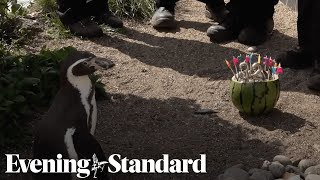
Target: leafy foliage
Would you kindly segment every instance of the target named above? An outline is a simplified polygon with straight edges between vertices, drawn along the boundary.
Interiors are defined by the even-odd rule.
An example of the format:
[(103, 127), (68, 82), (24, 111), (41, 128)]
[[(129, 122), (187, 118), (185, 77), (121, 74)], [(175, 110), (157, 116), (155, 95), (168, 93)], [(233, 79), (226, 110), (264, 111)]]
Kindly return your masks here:
[[(40, 54), (36, 55), (19, 56), (0, 59), (0, 137), (0, 147), (9, 143), (10, 144), (15, 141), (18, 137), (22, 136), (24, 131), (23, 128), (28, 119), (35, 112), (41, 112), (46, 109), (59, 89), (59, 76), (60, 62), (70, 53), (76, 49), (71, 47), (67, 47), (62, 49), (54, 51), (42, 50)], [(98, 94), (105, 93), (102, 85), (99, 81), (99, 77), (94, 75), (91, 79), (96, 83)]]
[(9, 52), (15, 49), (27, 39), (31, 33), (30, 30), (23, 28), (22, 25), (21, 21), (19, 21), (19, 18), (23, 16), (25, 14), (25, 10), (21, 5), (17, 4), (16, 0), (0, 0), (0, 57), (7, 55)]

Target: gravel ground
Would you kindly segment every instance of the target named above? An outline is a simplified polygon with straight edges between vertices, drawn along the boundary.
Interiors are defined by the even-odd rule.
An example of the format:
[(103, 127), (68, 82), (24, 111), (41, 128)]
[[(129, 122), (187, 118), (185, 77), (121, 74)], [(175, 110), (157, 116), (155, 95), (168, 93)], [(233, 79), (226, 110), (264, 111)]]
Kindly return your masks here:
[[(114, 179), (212, 179), (234, 164), (241, 163), (248, 167), (259, 167), (265, 159), (270, 160), (277, 154), (283, 154), (294, 160), (309, 158), (320, 160), (320, 99), (319, 94), (314, 94), (306, 88), (306, 81), (311, 70), (298, 71), (285, 69), (281, 79), (281, 95), (275, 110), (271, 114), (259, 117), (242, 117), (229, 99), (229, 79), (232, 75), (225, 66), (224, 60), (240, 53), (244, 54), (248, 47), (235, 42), (220, 44), (211, 43), (206, 35), (206, 29), (212, 24), (204, 15), (204, 5), (196, 1), (190, 0), (181, 0), (178, 4), (176, 16), (179, 21), (179, 28), (174, 32), (158, 32), (146, 24), (141, 24), (133, 22), (125, 22), (126, 28), (122, 34), (111, 34), (101, 38), (89, 40), (83, 40), (76, 38), (61, 40), (48, 39), (44, 34), (28, 47), (30, 51), (38, 51), (41, 46), (45, 45), (49, 48), (57, 48), (71, 45), (111, 59), (116, 63), (116, 67), (106, 72), (101, 72), (106, 90), (112, 97), (112, 101), (102, 101), (98, 103), (99, 119), (96, 137), (100, 142), (106, 154), (118, 153), (129, 158), (160, 158), (162, 154), (168, 153), (173, 158), (197, 158), (204, 152), (207, 156), (207, 174), (198, 175), (192, 174), (146, 174), (142, 175), (132, 174), (121, 174), (113, 175)], [(268, 42), (258, 47), (258, 53), (274, 57), (278, 54), (295, 46), (297, 42), (296, 23), (297, 13), (280, 3), (276, 8), (274, 33)], [(217, 112), (213, 115), (197, 115), (193, 112), (201, 109), (211, 109)]]

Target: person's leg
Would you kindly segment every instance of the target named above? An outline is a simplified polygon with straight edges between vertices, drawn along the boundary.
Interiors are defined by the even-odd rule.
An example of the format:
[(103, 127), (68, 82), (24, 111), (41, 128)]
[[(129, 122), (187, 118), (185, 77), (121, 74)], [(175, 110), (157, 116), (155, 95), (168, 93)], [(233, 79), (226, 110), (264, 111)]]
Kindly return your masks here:
[(226, 17), (228, 13), (227, 9), (226, 9), (224, 0), (197, 0), (206, 4), (206, 9), (205, 13), (206, 17), (207, 17), (217, 22), (221, 23)]
[(89, 15), (84, 12), (86, 5), (86, 1), (84, 0), (78, 0), (80, 1), (74, 0), (57, 0), (58, 12), (59, 17), (61, 21), (64, 25), (72, 24), (84, 19), (89, 16)]
[(218, 25), (213, 25), (207, 30), (207, 34), (213, 42), (222, 42), (236, 39), (238, 38), (239, 42), (248, 45), (258, 45), (264, 42), (267, 38), (269, 34), (273, 29), (273, 21), (274, 7), (278, 2), (278, 0), (231, 0), (227, 4), (227, 8), (230, 12), (224, 22)]
[(158, 8), (163, 7), (169, 11), (174, 14), (175, 7), (176, 3), (178, 0), (156, 0), (156, 9), (160, 9)]
[(298, 19), (297, 23), (298, 35), (298, 47), (285, 53), (279, 55), (276, 60), (284, 67), (292, 68), (297, 69), (301, 69), (312, 66), (312, 56), (311, 49), (313, 36), (315, 36), (311, 31), (313, 23), (313, 22), (318, 22), (318, 20), (313, 20), (312, 21), (312, 16), (313, 0), (298, 0)]
[[(252, 0), (247, 0), (246, 3), (242, 3), (246, 7), (251, 7), (246, 11), (242, 11), (240, 10), (242, 9), (237, 9), (237, 11), (241, 11), (240, 16), (242, 16), (243, 21), (246, 21), (247, 23), (246, 27), (242, 30), (241, 31), (238, 37), (238, 41), (243, 44), (250, 45), (259, 45), (265, 42), (272, 32), (274, 27), (273, 15), (275, 10), (274, 7), (278, 2), (278, 0), (258, 0), (260, 1)], [(261, 10), (263, 10), (263, 13), (261, 13)], [(236, 8), (238, 7), (233, 7)]]
[[(310, 19), (312, 23), (310, 37), (312, 37), (311, 42), (311, 47), (314, 70), (313, 71), (313, 77), (311, 77), (308, 83), (308, 87), (313, 90), (318, 91), (320, 92), (320, 48), (319, 44), (320, 40), (320, 21), (319, 23), (320, 15), (320, 10), (319, 12), (320, 6), (320, 1), (313, 1), (312, 6), (313, 11), (312, 12), (312, 18)], [(305, 42), (300, 42), (303, 43)]]
[(90, 19), (90, 12), (86, 10), (87, 6), (86, 0), (57, 0), (57, 2), (58, 8), (57, 13), (61, 21), (64, 25), (65, 26), (69, 28), (71, 32), (72, 33), (78, 36), (91, 37), (95, 37), (103, 35), (102, 29), (94, 22)]
[(123, 22), (117, 17), (113, 15), (109, 8), (108, 1), (109, 0), (92, 0), (88, 3), (87, 7), (88, 6), (87, 8), (91, 15), (95, 17), (94, 20), (100, 24), (106, 24), (114, 28), (122, 28), (123, 26)]
[(173, 28), (176, 26), (175, 21), (174, 14), (176, 2), (179, 0), (156, 0), (155, 3), (156, 9), (157, 9), (153, 16), (151, 20), (151, 25), (155, 28)]

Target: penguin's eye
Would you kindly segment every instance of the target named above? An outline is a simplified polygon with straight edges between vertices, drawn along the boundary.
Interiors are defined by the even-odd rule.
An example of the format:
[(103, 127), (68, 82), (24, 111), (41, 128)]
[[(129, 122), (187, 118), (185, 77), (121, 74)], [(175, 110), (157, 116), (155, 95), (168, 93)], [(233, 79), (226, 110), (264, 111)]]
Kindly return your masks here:
[(84, 65), (88, 65), (88, 62), (85, 61), (81, 63)]

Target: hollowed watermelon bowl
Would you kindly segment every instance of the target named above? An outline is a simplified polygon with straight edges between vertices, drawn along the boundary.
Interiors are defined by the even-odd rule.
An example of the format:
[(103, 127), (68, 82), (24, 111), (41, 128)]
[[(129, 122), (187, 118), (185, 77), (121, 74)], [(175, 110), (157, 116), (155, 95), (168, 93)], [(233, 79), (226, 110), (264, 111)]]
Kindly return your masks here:
[(280, 83), (277, 77), (274, 80), (270, 80), (262, 82), (238, 82), (234, 76), (231, 80), (230, 90), (231, 92), (231, 98), (234, 105), (241, 113), (248, 115), (258, 115), (265, 114), (273, 110), (279, 98), (280, 94)]

